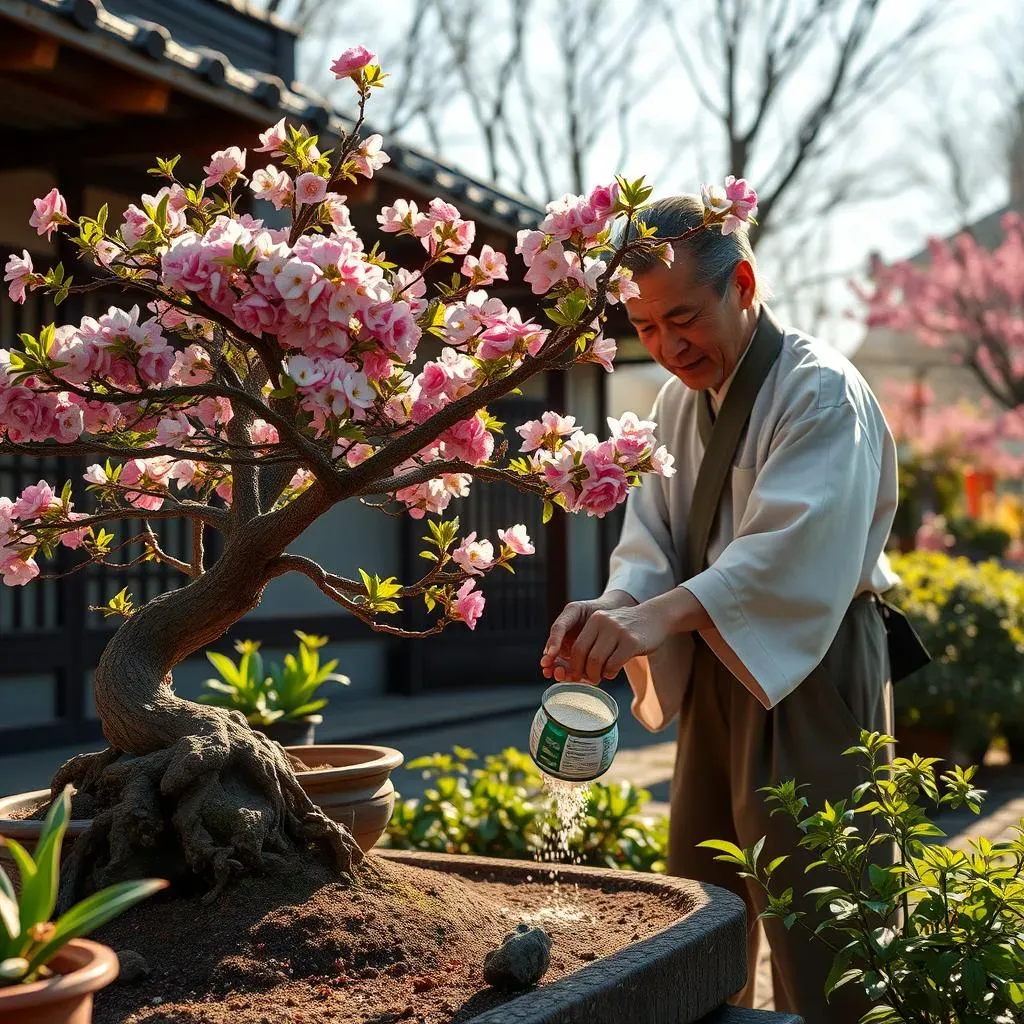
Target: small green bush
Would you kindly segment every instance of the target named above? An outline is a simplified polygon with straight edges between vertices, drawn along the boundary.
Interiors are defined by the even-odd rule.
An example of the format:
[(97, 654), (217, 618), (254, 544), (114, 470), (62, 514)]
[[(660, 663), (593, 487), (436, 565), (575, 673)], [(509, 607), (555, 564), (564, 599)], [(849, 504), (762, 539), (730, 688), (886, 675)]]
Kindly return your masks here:
[(895, 686), (897, 719), (900, 724), (948, 729), (969, 744), (990, 735), (999, 725), (1024, 721), (1024, 576), (991, 562), (976, 563), (937, 552), (920, 551), (892, 556), (893, 567), (903, 582), (889, 598), (909, 616), (935, 660), (929, 666)]
[[(543, 857), (555, 819), (550, 799), (544, 795), (542, 776), (529, 755), (513, 748), (482, 759), (466, 748), (455, 747), (451, 754), (437, 754), (411, 761), (408, 768), (420, 771), (434, 782), (422, 798), (398, 802), (389, 827), (386, 844), (396, 848), (508, 858)], [(651, 794), (626, 782), (610, 784), (591, 783), (583, 824), (571, 838), (570, 860), (581, 864), (646, 871), (664, 871), (667, 846), (667, 819), (642, 816), (642, 810)]]
[[(792, 887), (782, 890), (773, 876), (790, 852), (764, 849), (764, 839), (744, 851), (728, 841), (710, 840), (701, 844), (718, 852), (717, 860), (735, 865), (740, 876), (754, 880), (766, 894), (767, 909), (761, 917), (780, 919), (786, 928), (806, 928), (835, 955), (825, 987), (826, 996), (847, 983), (861, 986), (873, 1006), (860, 1024), (1020, 1024), (1024, 1019), (1024, 819), (1007, 840), (996, 843), (980, 836), (965, 850), (935, 842), (945, 835), (928, 817), (935, 808), (954, 810), (965, 806), (978, 815), (985, 794), (973, 782), (975, 770), (955, 768), (936, 778), (936, 759), (913, 756), (886, 763), (885, 751), (892, 737), (862, 731), (859, 744), (844, 752), (865, 762), (866, 781), (849, 794), (814, 810), (801, 794), (802, 786), (792, 779), (763, 790), (768, 807), (793, 823), (793, 844), (805, 853), (807, 881), (820, 883), (797, 902)], [(894, 867), (879, 866), (876, 849), (892, 845), (899, 853)], [(818, 923), (806, 913), (816, 908)]]

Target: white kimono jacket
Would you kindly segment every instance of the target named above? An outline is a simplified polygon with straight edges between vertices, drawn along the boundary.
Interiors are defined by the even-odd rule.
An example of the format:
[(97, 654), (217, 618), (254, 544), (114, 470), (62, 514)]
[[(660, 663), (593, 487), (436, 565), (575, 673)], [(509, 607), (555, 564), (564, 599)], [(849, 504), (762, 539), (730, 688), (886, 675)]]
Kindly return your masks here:
[[(708, 567), (690, 580), (681, 579), (681, 553), (685, 551), (687, 517), (704, 448), (698, 428), (697, 404), (701, 396), (673, 377), (661, 390), (652, 413), (660, 439), (675, 457), (677, 473), (668, 479), (650, 477), (630, 494), (620, 541), (612, 556), (607, 590), (622, 590), (641, 603), (683, 583), (702, 604), (715, 626), (701, 633), (714, 652), (767, 709), (773, 707), (799, 685), (823, 659), (853, 598), (864, 592), (883, 593), (897, 581), (884, 553), (897, 503), (897, 457), (893, 439), (871, 390), (852, 364), (833, 348), (798, 332), (786, 330), (782, 349), (755, 400), (748, 429), (740, 443), (708, 547)], [(676, 635), (649, 657), (634, 659), (625, 667), (634, 692), (633, 713), (651, 732), (661, 730), (675, 718), (690, 678), (694, 649), (693, 634)], [(712, 402), (719, 408), (731, 378)]]

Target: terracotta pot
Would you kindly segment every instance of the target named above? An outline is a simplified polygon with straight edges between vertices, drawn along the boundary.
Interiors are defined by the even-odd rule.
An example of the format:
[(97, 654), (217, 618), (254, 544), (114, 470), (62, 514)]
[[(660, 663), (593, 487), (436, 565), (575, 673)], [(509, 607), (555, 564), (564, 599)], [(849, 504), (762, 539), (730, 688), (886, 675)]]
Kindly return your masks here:
[(307, 720), (292, 720), (290, 721), (279, 721), (268, 726), (253, 728), (262, 733), (270, 739), (275, 741), (286, 747), (300, 745), (306, 746), (314, 744), (316, 724)]
[(111, 983), (118, 976), (119, 966), (116, 954), (106, 946), (84, 939), (74, 939), (48, 965), (56, 976), (46, 980), (25, 984), (0, 987), (0, 1020), (5, 1024), (89, 1024), (92, 1020), (93, 994)]
[[(31, 852), (34, 850), (44, 824), (42, 820), (14, 818), (12, 814), (37, 807), (42, 801), (49, 801), (50, 790), (37, 790), (4, 797), (0, 797), (0, 835), (16, 840)], [(92, 819), (70, 819), (61, 850), (62, 859), (66, 858), (75, 840), (91, 827)], [(10, 856), (0, 844), (0, 860), (10, 861)]]
[(298, 781), (313, 803), (317, 804), (331, 819), (344, 824), (351, 830), (360, 848), (366, 851), (372, 848), (385, 832), (397, 797), (389, 774), (404, 762), (404, 756), (394, 748), (365, 745), (313, 745), (284, 748), (291, 754), (312, 767), (326, 764), (332, 767), (296, 773)]

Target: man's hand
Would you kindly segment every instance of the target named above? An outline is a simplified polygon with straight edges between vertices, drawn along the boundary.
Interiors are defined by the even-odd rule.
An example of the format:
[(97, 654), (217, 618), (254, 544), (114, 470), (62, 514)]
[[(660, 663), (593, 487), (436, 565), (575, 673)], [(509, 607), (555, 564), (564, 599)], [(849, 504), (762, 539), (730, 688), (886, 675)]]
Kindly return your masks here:
[(558, 681), (577, 680), (579, 676), (570, 676), (567, 672), (572, 650), (580, 634), (594, 614), (637, 606), (637, 601), (625, 591), (611, 591), (594, 600), (572, 602), (567, 605), (553, 623), (540, 662), (544, 676)]
[(604, 679), (613, 679), (630, 659), (655, 652), (672, 634), (701, 630), (713, 625), (705, 609), (685, 587), (677, 587), (668, 593), (639, 604), (630, 595), (616, 590), (595, 601), (575, 602), (567, 606), (553, 624), (541, 661), (544, 676), (560, 681), (581, 681), (598, 684)]

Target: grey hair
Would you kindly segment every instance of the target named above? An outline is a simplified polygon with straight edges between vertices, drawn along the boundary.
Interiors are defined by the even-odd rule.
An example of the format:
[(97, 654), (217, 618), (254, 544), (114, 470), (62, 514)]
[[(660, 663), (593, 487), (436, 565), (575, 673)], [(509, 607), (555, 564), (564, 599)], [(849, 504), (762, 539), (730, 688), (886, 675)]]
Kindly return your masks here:
[[(733, 273), (740, 262), (747, 261), (754, 269), (757, 280), (757, 300), (768, 298), (767, 290), (761, 281), (746, 224), (725, 236), (716, 227), (701, 231), (685, 241), (673, 243), (676, 256), (687, 255), (694, 261), (697, 284), (711, 284), (719, 297), (725, 294)], [(683, 194), (656, 201), (642, 211), (637, 218), (646, 227), (656, 229), (657, 237), (671, 237), (680, 235), (703, 223), (704, 207), (702, 199), (694, 194)], [(655, 253), (648, 249), (628, 254), (622, 263), (637, 276), (664, 264)], [(622, 218), (613, 231), (613, 244), (617, 247), (622, 244), (627, 222)], [(638, 236), (636, 224), (630, 227), (629, 241)]]

